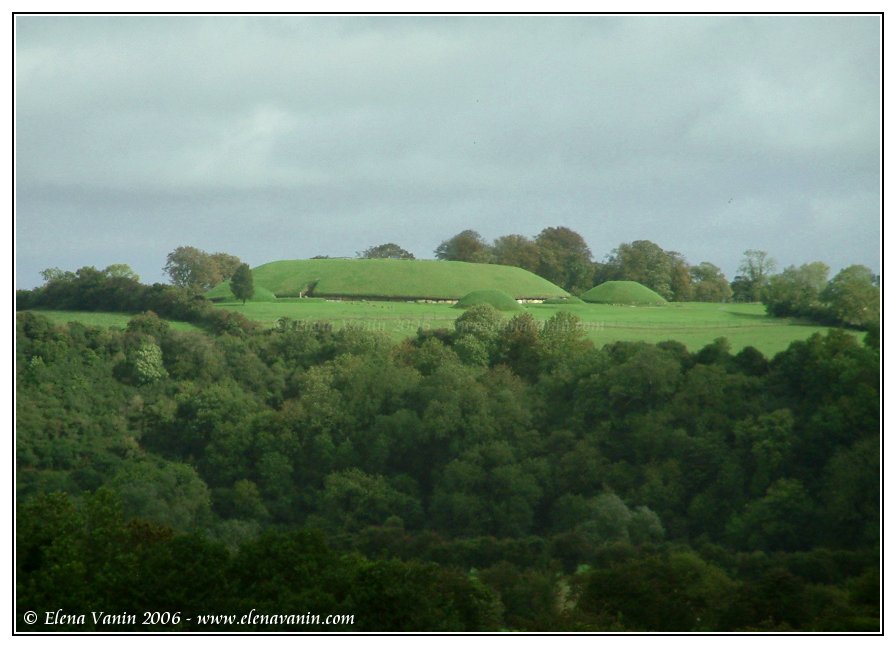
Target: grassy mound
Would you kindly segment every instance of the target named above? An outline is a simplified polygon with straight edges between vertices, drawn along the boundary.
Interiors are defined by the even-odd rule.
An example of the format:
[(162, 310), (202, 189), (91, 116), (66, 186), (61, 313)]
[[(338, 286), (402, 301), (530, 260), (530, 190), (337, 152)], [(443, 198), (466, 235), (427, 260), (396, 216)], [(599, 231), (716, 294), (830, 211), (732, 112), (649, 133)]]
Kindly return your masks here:
[(497, 290), (477, 290), (464, 295), (455, 306), (457, 308), (468, 308), (475, 305), (485, 303), (489, 304), (499, 311), (507, 311), (520, 310), (520, 306), (515, 299), (503, 291)]
[[(474, 290), (489, 289), (502, 291), (516, 299), (542, 299), (569, 295), (563, 289), (523, 269), (509, 266), (448, 261), (376, 259), (310, 259), (272, 262), (253, 269), (253, 278), (256, 289), (265, 288), (278, 298), (307, 296), (381, 299), (433, 299), (456, 300)], [(206, 294), (211, 299), (227, 299), (231, 296), (227, 282), (219, 285)]]
[[(213, 296), (211, 292), (206, 295), (211, 301), (220, 302), (242, 301), (234, 296), (230, 289), (229, 281), (221, 284), (215, 288)], [(278, 300), (272, 291), (262, 286), (255, 285), (253, 297), (247, 301), (260, 302), (266, 302)]]
[(546, 299), (543, 303), (548, 304), (560, 305), (567, 304), (581, 304), (586, 303), (581, 299), (574, 296), (570, 296), (568, 297), (558, 297)]
[(649, 288), (635, 281), (608, 281), (589, 290), (580, 297), (586, 302), (609, 304), (638, 305), (658, 305), (667, 303), (665, 299)]

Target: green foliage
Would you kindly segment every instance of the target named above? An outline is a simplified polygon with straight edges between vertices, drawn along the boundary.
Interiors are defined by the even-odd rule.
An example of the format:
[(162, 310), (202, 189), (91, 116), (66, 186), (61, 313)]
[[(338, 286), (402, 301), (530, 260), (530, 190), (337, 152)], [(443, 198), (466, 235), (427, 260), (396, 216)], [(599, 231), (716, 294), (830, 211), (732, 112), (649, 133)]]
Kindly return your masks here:
[[(595, 348), (579, 314), (612, 306), (529, 307), (508, 321), (491, 306), (473, 306), (456, 319), (453, 329), (426, 329), (398, 344), (360, 327), (335, 328), (282, 318), (269, 329), (214, 333), (177, 331), (149, 311), (133, 318), (124, 330), (53, 322), (33, 312), (19, 313), (16, 324), (17, 607), (24, 610), (159, 609), (243, 614), (253, 608), (356, 614), (354, 630), (723, 631), (849, 631), (878, 623), (880, 421), (879, 352), (837, 329), (793, 344), (772, 359), (719, 338), (692, 351), (682, 342), (618, 342)], [(86, 270), (64, 281), (69, 295), (100, 295), (112, 279)], [(757, 306), (724, 306), (757, 328)], [(670, 318), (686, 306), (627, 310)], [(220, 625), (220, 631), (272, 631), (272, 627)], [(145, 381), (124, 370), (150, 360)], [(148, 288), (155, 299), (182, 294)]]
[(394, 243), (386, 243), (380, 245), (371, 247), (362, 252), (357, 253), (357, 257), (368, 259), (396, 259), (409, 260), (415, 258), (413, 254)]
[(539, 275), (573, 293), (578, 293), (587, 289), (591, 282), (591, 252), (581, 235), (565, 227), (549, 227), (542, 230), (535, 239), (539, 254)]
[(182, 246), (177, 248), (167, 256), (166, 263), (164, 270), (170, 277), (172, 284), (198, 292), (202, 292), (210, 289), (222, 281), (231, 278), (240, 264), (239, 258), (223, 253), (210, 254), (190, 246)]
[(492, 248), (494, 263), (519, 267), (534, 273), (539, 273), (540, 255), (539, 244), (524, 236), (512, 234), (500, 237), (494, 241)]
[(137, 383), (142, 385), (152, 383), (164, 379), (168, 375), (163, 363), (162, 352), (158, 345), (147, 341), (142, 344), (130, 354), (128, 360), (131, 372)]
[(837, 320), (847, 325), (865, 328), (879, 323), (880, 315), (880, 291), (870, 270), (864, 266), (854, 265), (841, 270), (828, 284), (822, 294), (822, 298), (829, 306), (832, 313)]
[(238, 266), (234, 272), (230, 282), (230, 288), (235, 297), (244, 303), (253, 297), (255, 292), (254, 282), (252, 272), (248, 264), (243, 263)]
[(418, 528), (422, 522), (422, 510), (419, 502), (415, 497), (397, 490), (381, 475), (369, 475), (358, 469), (352, 469), (341, 472), (332, 473), (325, 478), (323, 490), (318, 504), (320, 518), (331, 531), (341, 531), (356, 532), (367, 526), (382, 524), (388, 520), (407, 528)]
[(488, 245), (478, 232), (471, 230), (466, 230), (439, 244), (434, 253), (437, 259), (451, 261), (459, 261), (473, 263), (490, 263), (493, 256)]
[(764, 251), (751, 249), (744, 252), (744, 256), (738, 269), (739, 274), (731, 284), (734, 300), (741, 302), (757, 302), (761, 300), (764, 291), (777, 265), (775, 260)]
[(141, 518), (176, 529), (186, 531), (202, 526), (210, 514), (210, 497), (207, 485), (190, 466), (183, 464), (152, 460), (126, 462), (109, 480), (109, 485), (119, 496), (123, 506), (130, 516)]
[[(623, 281), (640, 283), (667, 300), (684, 301), (690, 300), (693, 294), (692, 281), (688, 264), (677, 252), (666, 251), (652, 241), (640, 240), (627, 244), (623, 243), (616, 248), (605, 263), (599, 267), (594, 279), (596, 283), (604, 283), (610, 281)], [(609, 302), (613, 303), (630, 303), (628, 302)]]
[(735, 583), (720, 569), (707, 563), (692, 552), (677, 552), (630, 559), (586, 573), (578, 608), (593, 618), (594, 629), (604, 631), (618, 630), (639, 631), (691, 632), (709, 629), (725, 629), (723, 623), (731, 600), (736, 591)]
[(819, 261), (798, 267), (790, 266), (780, 274), (771, 277), (762, 295), (762, 300), (770, 314), (780, 317), (787, 316), (798, 316), (814, 318), (824, 317), (824, 308), (820, 300), (822, 292), (827, 284), (829, 268)]
[(709, 262), (703, 262), (690, 268), (691, 279), (693, 286), (693, 300), (703, 302), (724, 302), (729, 300), (733, 295), (731, 288), (721, 269)]

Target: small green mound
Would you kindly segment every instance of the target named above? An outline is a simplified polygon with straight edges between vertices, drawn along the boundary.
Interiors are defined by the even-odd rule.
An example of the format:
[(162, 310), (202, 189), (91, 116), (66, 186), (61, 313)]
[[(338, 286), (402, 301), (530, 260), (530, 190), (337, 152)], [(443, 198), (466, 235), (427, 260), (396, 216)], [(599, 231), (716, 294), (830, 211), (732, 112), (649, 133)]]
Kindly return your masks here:
[(654, 291), (635, 281), (608, 281), (589, 290), (580, 297), (586, 302), (595, 303), (629, 305), (661, 305), (667, 303), (665, 299)]
[[(229, 286), (229, 282), (224, 282), (219, 286), (214, 295), (206, 295), (212, 302), (221, 302), (242, 301), (234, 296)], [(256, 302), (273, 302), (278, 300), (273, 292), (264, 287), (256, 285), (254, 288), (254, 295), (247, 301)]]
[(558, 297), (547, 299), (542, 303), (547, 304), (562, 305), (567, 304), (581, 304), (586, 303), (581, 299), (574, 296), (570, 296), (568, 297)]
[(496, 310), (503, 311), (507, 311), (520, 310), (520, 306), (515, 299), (501, 290), (479, 290), (468, 293), (461, 298), (454, 307), (459, 308), (468, 308), (475, 305), (485, 303), (493, 306)]

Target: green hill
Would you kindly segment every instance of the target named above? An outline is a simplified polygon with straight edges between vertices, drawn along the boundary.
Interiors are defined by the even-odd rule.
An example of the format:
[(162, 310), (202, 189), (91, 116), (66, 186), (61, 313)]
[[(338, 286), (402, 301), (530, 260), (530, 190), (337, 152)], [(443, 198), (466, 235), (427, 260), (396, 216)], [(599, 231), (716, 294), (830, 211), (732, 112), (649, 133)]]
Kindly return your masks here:
[[(563, 289), (538, 276), (520, 268), (502, 265), (476, 264), (452, 261), (373, 259), (310, 259), (271, 262), (252, 269), (256, 292), (271, 293), (279, 298), (307, 296), (326, 297), (351, 297), (356, 298), (456, 300), (473, 291), (486, 289), (503, 291), (515, 299), (543, 299), (569, 295)], [(223, 282), (206, 294), (210, 299), (222, 301), (235, 299), (230, 291), (228, 282)]]
[(638, 305), (658, 305), (667, 303), (665, 299), (654, 291), (635, 281), (608, 281), (593, 288), (581, 295), (582, 300), (592, 303)]
[(490, 305), (500, 311), (507, 311), (520, 310), (520, 306), (515, 299), (503, 291), (497, 290), (477, 290), (469, 293), (461, 298), (454, 307), (461, 308), (468, 308), (475, 305), (485, 303)]

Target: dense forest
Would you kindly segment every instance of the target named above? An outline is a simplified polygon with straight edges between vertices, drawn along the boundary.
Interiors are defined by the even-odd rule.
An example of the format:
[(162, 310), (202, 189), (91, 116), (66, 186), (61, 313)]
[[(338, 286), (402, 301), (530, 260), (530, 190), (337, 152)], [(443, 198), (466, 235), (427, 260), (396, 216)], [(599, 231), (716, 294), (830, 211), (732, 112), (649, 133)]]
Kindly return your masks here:
[[(37, 312), (20, 312), (16, 320), (17, 628), (21, 631), (110, 631), (91, 611), (123, 616), (115, 631), (212, 630), (202, 615), (234, 615), (214, 621), (214, 631), (877, 631), (879, 627), (880, 398), (878, 337), (873, 330), (862, 343), (839, 329), (796, 343), (772, 359), (749, 347), (733, 355), (724, 338), (694, 353), (678, 342), (591, 345), (572, 315), (562, 310), (542, 326), (525, 313), (508, 319), (487, 305), (469, 308), (449, 330), (423, 331), (397, 345), (376, 332), (286, 319), (266, 330), (177, 286), (144, 286), (127, 274), (83, 269), (17, 295), (19, 305), (135, 312), (126, 330), (53, 324)], [(351, 615), (350, 625), (242, 620), (250, 610), (268, 614)], [(174, 332), (162, 318), (196, 322), (205, 332)], [(37, 624), (23, 625), (21, 614), (36, 610)], [(143, 612), (169, 613), (145, 626)], [(58, 609), (73, 617), (59, 620), (43, 613)]]

